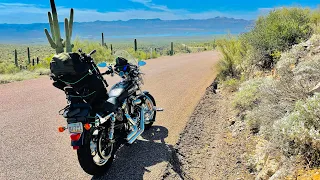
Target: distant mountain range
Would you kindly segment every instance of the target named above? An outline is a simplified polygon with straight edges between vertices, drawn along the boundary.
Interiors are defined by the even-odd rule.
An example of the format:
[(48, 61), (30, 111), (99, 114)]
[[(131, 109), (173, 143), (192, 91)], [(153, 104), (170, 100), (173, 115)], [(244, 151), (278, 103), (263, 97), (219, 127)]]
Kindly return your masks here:
[[(126, 21), (110, 21), (80, 22), (75, 22), (74, 25), (73, 37), (78, 36), (84, 39), (93, 39), (97, 40), (101, 38), (102, 31), (105, 35), (106, 40), (110, 39), (114, 40), (134, 38), (153, 37), (178, 37), (205, 36), (209, 36), (229, 33), (236, 34), (248, 31), (248, 28), (255, 22), (247, 20), (222, 17), (217, 17), (212, 19), (198, 20), (191, 19), (187, 20), (172, 20), (150, 19), (134, 19)], [(46, 23), (36, 23), (32, 24), (0, 24), (0, 43), (47, 43), (43, 29), (50, 26)], [(60, 28), (64, 27), (64, 23), (60, 23)]]

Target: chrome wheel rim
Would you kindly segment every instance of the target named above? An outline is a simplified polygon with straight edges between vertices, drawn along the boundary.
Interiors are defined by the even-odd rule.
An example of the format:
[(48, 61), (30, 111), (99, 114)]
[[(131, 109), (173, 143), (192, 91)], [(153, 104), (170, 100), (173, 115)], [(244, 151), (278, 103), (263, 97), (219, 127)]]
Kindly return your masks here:
[(154, 105), (152, 101), (149, 97), (146, 97), (146, 98), (145, 102), (143, 106), (145, 109), (145, 124), (149, 124), (151, 123), (150, 120), (153, 120), (154, 116), (154, 111), (153, 109)]
[[(90, 143), (90, 148), (92, 157), (95, 164), (99, 166), (102, 166), (106, 164), (111, 156), (111, 154), (113, 150), (113, 146), (112, 144), (110, 148), (111, 150), (109, 151), (111, 152), (106, 155), (105, 154), (100, 152), (100, 155), (98, 151), (102, 151), (105, 149), (101, 149), (102, 145), (102, 138), (103, 137), (99, 136), (99, 139), (95, 141), (91, 140)], [(101, 154), (104, 154), (104, 156), (100, 156)], [(98, 145), (97, 143), (100, 143), (98, 147)], [(99, 146), (100, 148), (98, 148)]]

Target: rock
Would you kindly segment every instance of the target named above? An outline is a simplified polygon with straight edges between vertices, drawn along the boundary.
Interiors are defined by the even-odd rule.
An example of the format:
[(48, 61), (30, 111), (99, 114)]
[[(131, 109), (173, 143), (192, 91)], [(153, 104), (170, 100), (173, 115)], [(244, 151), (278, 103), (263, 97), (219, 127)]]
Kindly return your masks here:
[(314, 87), (310, 92), (310, 93), (314, 94), (315, 93), (320, 93), (320, 83)]

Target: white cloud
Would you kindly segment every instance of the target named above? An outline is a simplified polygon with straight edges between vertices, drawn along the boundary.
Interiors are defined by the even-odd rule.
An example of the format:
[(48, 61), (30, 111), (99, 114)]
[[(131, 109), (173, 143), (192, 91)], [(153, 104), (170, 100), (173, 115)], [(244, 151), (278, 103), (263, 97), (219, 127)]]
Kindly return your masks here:
[(170, 9), (166, 6), (164, 5), (159, 5), (152, 3), (152, 0), (131, 0), (129, 1), (134, 2), (142, 4), (147, 7), (151, 9), (159, 10), (164, 11), (175, 11)]
[[(217, 16), (223, 16), (236, 18), (253, 19), (260, 13), (256, 12), (249, 12), (245, 13), (229, 12), (210, 11), (200, 12), (191, 12), (187, 10), (181, 9), (169, 9), (165, 6), (152, 4), (152, 0), (131, 0), (131, 1), (148, 4), (146, 5), (151, 7), (149, 10), (135, 9), (127, 9), (111, 12), (99, 12), (93, 9), (75, 9), (75, 22), (84, 22), (100, 20), (103, 21), (121, 20), (138, 19), (144, 19), (159, 18), (165, 20), (188, 19), (202, 19), (213, 18)], [(48, 22), (47, 17), (47, 12), (51, 10), (34, 4), (10, 3), (0, 3), (0, 23), (24, 24), (31, 23), (44, 23)], [(70, 8), (61, 7), (57, 7), (59, 17), (59, 21), (63, 21), (64, 17), (69, 17)]]

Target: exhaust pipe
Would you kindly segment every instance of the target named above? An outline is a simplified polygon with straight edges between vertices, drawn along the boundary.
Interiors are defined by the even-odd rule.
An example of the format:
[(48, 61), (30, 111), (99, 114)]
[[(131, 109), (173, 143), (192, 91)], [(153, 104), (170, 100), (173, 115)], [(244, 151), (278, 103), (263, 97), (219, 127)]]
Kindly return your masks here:
[[(145, 125), (144, 110), (142, 107), (141, 111), (141, 115), (140, 119), (141, 117), (140, 124), (140, 130), (138, 130), (138, 131), (133, 137), (128, 140), (128, 143), (131, 144), (144, 132)], [(137, 127), (136, 125), (135, 127)]]
[(138, 128), (135, 120), (132, 119), (129, 114), (125, 114), (126, 117), (128, 121), (132, 124), (133, 127), (133, 131), (129, 134), (128, 134), (127, 138), (128, 142), (138, 131)]

